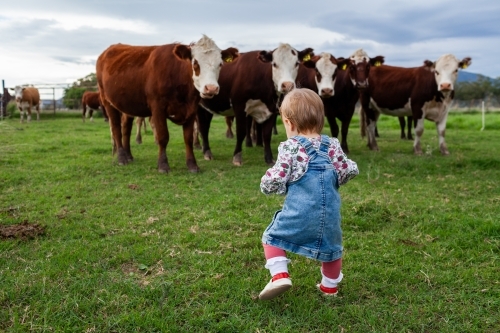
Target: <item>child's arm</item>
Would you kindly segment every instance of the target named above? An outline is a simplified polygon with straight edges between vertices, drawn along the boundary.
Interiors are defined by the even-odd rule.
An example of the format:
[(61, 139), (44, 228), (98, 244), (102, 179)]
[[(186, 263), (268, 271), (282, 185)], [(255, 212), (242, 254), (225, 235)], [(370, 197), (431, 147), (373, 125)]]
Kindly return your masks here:
[(292, 157), (289, 153), (285, 151), (286, 142), (282, 142), (278, 148), (278, 156), (275, 165), (267, 170), (265, 174), (261, 179), (260, 188), (263, 194), (279, 194), (283, 195), (287, 193), (287, 189), (286, 185), (290, 177), (291, 173)]
[(338, 174), (339, 185), (343, 185), (360, 173), (359, 172), (356, 162), (349, 159), (343, 151), (341, 147), (340, 142), (335, 138), (330, 138), (330, 144), (329, 155), (334, 166)]

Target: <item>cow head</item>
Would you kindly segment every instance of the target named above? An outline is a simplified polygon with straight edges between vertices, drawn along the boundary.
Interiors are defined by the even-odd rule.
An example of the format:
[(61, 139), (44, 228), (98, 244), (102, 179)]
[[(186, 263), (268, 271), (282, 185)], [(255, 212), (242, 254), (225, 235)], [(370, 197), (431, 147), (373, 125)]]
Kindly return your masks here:
[(15, 86), (15, 89), (9, 88), (14, 91), (14, 97), (17, 102), (21, 102), (23, 96), (23, 92), (25, 89), (25, 87), (19, 86)]
[(436, 62), (432, 62), (428, 60), (424, 60), (424, 66), (430, 70), (434, 73), (438, 89), (443, 95), (448, 96), (454, 89), (454, 85), (456, 81), (458, 74), (459, 68), (464, 69), (471, 65), (471, 58), (467, 57), (461, 61), (457, 59), (454, 55), (450, 54), (445, 54), (439, 58)]
[(370, 69), (371, 66), (381, 66), (384, 62), (384, 56), (379, 56), (372, 58), (368, 57), (367, 53), (363, 49), (359, 49), (350, 56), (351, 63), (349, 67), (349, 72), (350, 78), (354, 86), (359, 89), (364, 89), (368, 87), (368, 81)]
[(309, 48), (302, 51), (297, 51), (288, 44), (280, 44), (279, 47), (272, 51), (261, 51), (258, 56), (258, 59), (264, 62), (268, 62), (272, 63), (272, 77), (276, 90), (278, 94), (286, 93), (295, 88), (295, 80), (298, 73), (299, 63), (310, 58), (313, 54), (313, 49)]
[(334, 96), (334, 87), (338, 69), (345, 70), (350, 63), (350, 59), (337, 59), (329, 53), (321, 53), (321, 56), (313, 56), (310, 60), (304, 61), (304, 65), (309, 68), (314, 68), (316, 72), (315, 79), (317, 85), (318, 93), (322, 98), (328, 98)]
[(176, 57), (183, 60), (187, 60), (191, 61), (192, 67), (192, 76), (195, 88), (199, 91), (202, 98), (208, 99), (218, 94), (219, 90), (218, 80), (221, 68), (224, 62), (229, 62), (237, 58), (239, 54), (237, 48), (231, 48), (221, 51), (212, 39), (204, 35), (199, 41), (188, 46), (180, 44), (176, 45), (173, 51)]

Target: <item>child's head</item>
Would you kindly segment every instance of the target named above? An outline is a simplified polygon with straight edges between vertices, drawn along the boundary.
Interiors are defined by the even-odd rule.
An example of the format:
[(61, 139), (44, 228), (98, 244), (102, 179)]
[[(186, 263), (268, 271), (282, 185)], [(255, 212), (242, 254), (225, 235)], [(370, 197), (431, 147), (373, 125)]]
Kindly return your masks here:
[(297, 129), (298, 133), (306, 133), (310, 132), (321, 133), (324, 125), (324, 108), (322, 100), (317, 93), (309, 89), (303, 88), (296, 88), (287, 94), (284, 98), (280, 108), (280, 112), (283, 117), (287, 118), (290, 122), (294, 124)]

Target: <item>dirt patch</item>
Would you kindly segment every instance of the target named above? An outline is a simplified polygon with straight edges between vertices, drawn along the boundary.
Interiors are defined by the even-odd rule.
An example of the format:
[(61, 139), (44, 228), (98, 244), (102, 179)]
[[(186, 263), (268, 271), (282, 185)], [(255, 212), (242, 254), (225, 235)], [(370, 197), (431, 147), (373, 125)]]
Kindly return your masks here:
[(32, 239), (36, 237), (45, 233), (45, 227), (38, 224), (32, 224), (27, 221), (23, 221), (23, 222), (19, 224), (9, 225), (0, 225), (0, 239)]

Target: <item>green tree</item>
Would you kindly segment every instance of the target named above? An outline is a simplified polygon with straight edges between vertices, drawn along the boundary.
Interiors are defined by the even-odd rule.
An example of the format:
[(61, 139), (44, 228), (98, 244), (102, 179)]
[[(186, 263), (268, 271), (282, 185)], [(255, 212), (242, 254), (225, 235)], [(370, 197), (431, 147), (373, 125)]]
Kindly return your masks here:
[(64, 91), (63, 103), (67, 108), (72, 109), (79, 109), (81, 106), (81, 100), (83, 95), (85, 91), (97, 91), (97, 79), (95, 73), (91, 73), (86, 76), (77, 80), (73, 83), (71, 87), (66, 88)]

